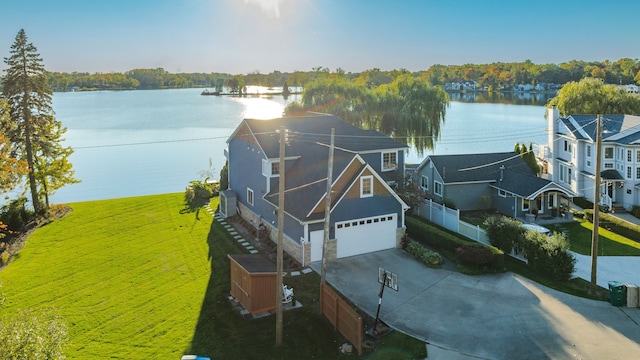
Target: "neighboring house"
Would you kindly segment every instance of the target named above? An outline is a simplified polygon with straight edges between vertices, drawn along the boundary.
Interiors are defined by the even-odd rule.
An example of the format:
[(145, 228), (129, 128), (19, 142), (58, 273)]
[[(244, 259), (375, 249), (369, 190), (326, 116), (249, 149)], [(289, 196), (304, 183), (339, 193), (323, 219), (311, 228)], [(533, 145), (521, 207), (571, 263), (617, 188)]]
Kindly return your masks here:
[[(221, 210), (224, 216), (232, 216), (236, 211), (245, 219), (257, 227), (264, 226), (272, 239), (277, 239), (278, 188), (281, 173), (285, 174), (284, 235), (284, 250), (304, 265), (322, 259), (323, 246), (327, 179), (331, 128), (335, 129), (335, 140), (332, 176), (329, 243), (327, 249), (328, 260), (397, 247), (404, 232), (404, 212), (409, 208), (396, 194), (393, 187), (402, 185), (406, 145), (374, 131), (358, 129), (333, 115), (310, 113), (304, 116), (288, 117), (269, 120), (244, 119), (227, 141), (226, 155), (228, 162), (229, 190), (221, 192)], [(279, 131), (282, 126), (288, 131), (284, 165), (279, 162)]]
[(568, 203), (568, 199), (574, 195), (572, 192), (548, 180), (538, 177), (518, 154), (514, 152), (453, 155), (429, 155), (416, 169), (416, 180), (427, 197), (437, 202), (453, 206), (460, 210), (495, 209), (514, 218), (526, 218), (525, 214), (544, 215), (551, 215), (553, 208), (557, 208), (559, 204)]
[(463, 81), (457, 82), (445, 83), (444, 88), (444, 90), (451, 91), (458, 91), (462, 90), (469, 91), (475, 91), (478, 84), (474, 81), (469, 80), (465, 80)]
[[(593, 202), (595, 195), (597, 115), (571, 115), (564, 118), (560, 118), (558, 109), (554, 107), (548, 110), (548, 144), (542, 153), (545, 161), (549, 179), (554, 181)], [(623, 208), (630, 210), (632, 206), (640, 204), (640, 116), (628, 115), (602, 115), (602, 148), (601, 167), (600, 204), (610, 208)]]

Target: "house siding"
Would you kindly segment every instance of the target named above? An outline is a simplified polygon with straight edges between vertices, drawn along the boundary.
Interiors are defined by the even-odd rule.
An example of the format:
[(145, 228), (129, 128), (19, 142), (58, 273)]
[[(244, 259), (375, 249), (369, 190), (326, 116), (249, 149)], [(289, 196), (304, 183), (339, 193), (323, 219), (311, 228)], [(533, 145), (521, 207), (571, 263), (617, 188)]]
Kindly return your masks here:
[(482, 197), (490, 197), (491, 191), (487, 183), (478, 183), (474, 184), (446, 184), (446, 194), (445, 198), (449, 201), (453, 201), (457, 209), (462, 210), (473, 210), (486, 208), (486, 204), (482, 204)]

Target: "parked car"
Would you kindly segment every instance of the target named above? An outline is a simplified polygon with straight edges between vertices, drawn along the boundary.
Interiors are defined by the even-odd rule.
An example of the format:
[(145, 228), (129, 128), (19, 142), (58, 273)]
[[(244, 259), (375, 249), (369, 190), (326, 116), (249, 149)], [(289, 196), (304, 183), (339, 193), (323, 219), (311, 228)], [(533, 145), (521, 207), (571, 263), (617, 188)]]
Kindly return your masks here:
[(535, 224), (523, 224), (523, 226), (525, 229), (541, 233), (545, 234), (549, 236), (553, 236), (552, 231), (545, 227)]

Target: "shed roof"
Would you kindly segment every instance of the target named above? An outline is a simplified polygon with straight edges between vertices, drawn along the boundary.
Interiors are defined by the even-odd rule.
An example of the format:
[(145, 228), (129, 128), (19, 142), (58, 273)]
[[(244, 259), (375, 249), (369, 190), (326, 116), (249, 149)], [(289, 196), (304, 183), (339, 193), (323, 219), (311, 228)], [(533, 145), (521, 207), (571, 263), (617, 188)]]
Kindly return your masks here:
[(277, 273), (276, 265), (274, 264), (263, 256), (258, 254), (227, 254), (228, 258), (234, 261), (250, 273)]

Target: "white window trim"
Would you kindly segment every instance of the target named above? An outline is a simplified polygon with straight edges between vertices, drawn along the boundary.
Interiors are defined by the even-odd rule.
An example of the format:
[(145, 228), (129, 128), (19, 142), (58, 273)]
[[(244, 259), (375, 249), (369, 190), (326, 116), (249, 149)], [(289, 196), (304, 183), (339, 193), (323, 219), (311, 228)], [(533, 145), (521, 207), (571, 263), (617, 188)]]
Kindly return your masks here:
[[(434, 181), (434, 194), (435, 194), (442, 197), (443, 196), (442, 191), (443, 193), (443, 183), (442, 183), (438, 181)], [(438, 190), (438, 186), (436, 185), (440, 185), (440, 192), (436, 191)]]
[[(382, 164), (381, 168), (383, 172), (388, 171), (392, 171), (397, 170), (398, 166), (398, 152), (396, 151), (389, 151), (385, 152), (382, 152), (381, 158)], [(394, 154), (395, 158), (395, 162), (392, 167), (386, 167), (385, 165), (384, 156), (388, 154)]]
[[(370, 176), (364, 176), (360, 177), (360, 196), (361, 198), (368, 197), (372, 197), (374, 193), (374, 187), (373, 176), (369, 175)], [(364, 183), (367, 181), (371, 182), (370, 183), (370, 193), (364, 193)]]
[(522, 205), (521, 209), (522, 211), (526, 211), (530, 210), (531, 206), (531, 200), (523, 199), (522, 201)]
[(423, 175), (421, 175), (421, 182), (420, 186), (423, 191), (429, 191), (429, 179), (427, 176)]
[[(615, 154), (614, 153), (614, 148), (612, 147), (605, 147), (603, 151), (603, 158), (606, 159), (614, 159)], [(611, 149), (611, 156), (609, 157), (607, 157), (607, 150)]]
[(254, 204), (254, 192), (251, 188), (247, 188), (247, 201), (252, 207)]
[(498, 189), (498, 196), (505, 198), (506, 198), (506, 191), (501, 189)]
[(275, 162), (279, 164), (279, 160), (273, 161), (268, 160), (263, 158), (262, 163), (262, 175), (266, 177), (279, 177), (279, 174), (275, 174), (275, 176), (272, 172), (272, 166)]

